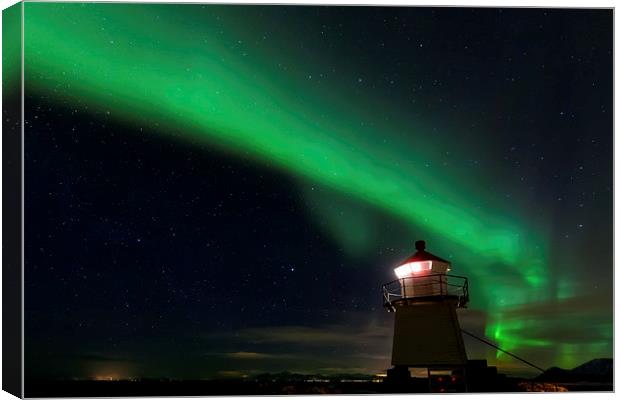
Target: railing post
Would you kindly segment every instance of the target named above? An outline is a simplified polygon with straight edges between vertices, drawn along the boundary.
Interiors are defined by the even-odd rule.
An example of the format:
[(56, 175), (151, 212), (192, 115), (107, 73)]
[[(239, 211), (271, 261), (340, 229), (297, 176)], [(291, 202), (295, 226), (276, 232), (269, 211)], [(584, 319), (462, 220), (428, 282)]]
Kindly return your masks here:
[(443, 274), (440, 274), (439, 277), (440, 293), (440, 295), (444, 296), (443, 295), (443, 285), (442, 278)]
[(469, 293), (468, 280), (469, 279), (465, 278), (465, 282), (466, 294), (467, 300), (469, 297)]

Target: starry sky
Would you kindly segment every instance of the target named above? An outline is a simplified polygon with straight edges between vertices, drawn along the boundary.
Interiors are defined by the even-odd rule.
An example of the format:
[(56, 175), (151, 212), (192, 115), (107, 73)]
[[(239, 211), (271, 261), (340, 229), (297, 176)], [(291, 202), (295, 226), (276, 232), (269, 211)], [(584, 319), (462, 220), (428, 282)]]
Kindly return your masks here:
[[(276, 6), (253, 6), (25, 3), (25, 200), (26, 378), (109, 378), (146, 377), (201, 378), (238, 377), (285, 370), (306, 373), (378, 373), (390, 368), (392, 317), (382, 309), (380, 285), (394, 279), (393, 267), (413, 252), (414, 240), (426, 239), (428, 250), (453, 262), (452, 272), (470, 278), (470, 308), (459, 312), (461, 326), (541, 366), (570, 368), (596, 357), (612, 357), (612, 14), (611, 10)], [(537, 373), (517, 361), (465, 338), (469, 358), (484, 358), (504, 372), (519, 374)]]

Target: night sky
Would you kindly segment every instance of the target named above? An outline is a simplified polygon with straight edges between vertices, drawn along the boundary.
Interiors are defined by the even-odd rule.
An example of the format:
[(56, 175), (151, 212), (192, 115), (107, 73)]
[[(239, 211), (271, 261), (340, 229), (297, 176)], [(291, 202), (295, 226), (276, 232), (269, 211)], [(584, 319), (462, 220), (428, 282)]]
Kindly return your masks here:
[[(470, 277), (470, 308), (459, 313), (461, 326), (543, 367), (574, 367), (595, 357), (612, 357), (612, 14), (611, 10), (155, 5), (25, 3), (25, 345), (27, 378), (233, 377), (283, 371), (330, 374), (347, 372), (379, 373), (390, 367), (393, 316), (382, 308), (381, 285), (396, 278), (392, 269), (414, 251), (413, 241), (425, 238), (429, 251), (452, 261), (452, 273)], [(525, 374), (538, 372), (465, 337), (469, 358), (486, 358), (504, 372)]]

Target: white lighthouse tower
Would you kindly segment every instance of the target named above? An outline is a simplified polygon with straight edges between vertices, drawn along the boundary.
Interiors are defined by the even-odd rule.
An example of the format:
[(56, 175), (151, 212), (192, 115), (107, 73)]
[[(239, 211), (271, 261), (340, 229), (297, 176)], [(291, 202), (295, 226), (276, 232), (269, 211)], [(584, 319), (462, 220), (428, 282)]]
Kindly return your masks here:
[(405, 260), (394, 270), (397, 279), (383, 286), (383, 295), (384, 305), (388, 311), (395, 313), (394, 334), (392, 356), (393, 368), (388, 371), (388, 378), (397, 381), (406, 381), (410, 376), (409, 368), (426, 368), (430, 379), (433, 370), (454, 370), (463, 369), (468, 362), (456, 311), (457, 308), (465, 307), (469, 299), (467, 278), (448, 274), (452, 268), (450, 262), (425, 251), (425, 241), (417, 241), (415, 245), (417, 252)]

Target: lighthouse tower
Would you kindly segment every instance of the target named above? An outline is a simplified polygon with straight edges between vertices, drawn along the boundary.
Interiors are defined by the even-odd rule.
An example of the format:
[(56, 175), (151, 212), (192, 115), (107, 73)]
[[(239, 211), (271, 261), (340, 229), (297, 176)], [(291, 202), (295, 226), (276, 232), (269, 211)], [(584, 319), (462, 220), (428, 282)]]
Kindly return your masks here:
[(417, 252), (405, 260), (394, 270), (397, 279), (383, 286), (383, 298), (385, 309), (395, 313), (394, 333), (392, 355), (393, 368), (388, 371), (388, 378), (398, 381), (403, 381), (410, 377), (409, 368), (427, 368), (430, 380), (433, 371), (463, 369), (467, 363), (467, 358), (457, 315), (456, 309), (467, 305), (469, 299), (467, 278), (448, 274), (452, 268), (450, 262), (426, 251), (424, 241), (417, 241), (415, 245)]

